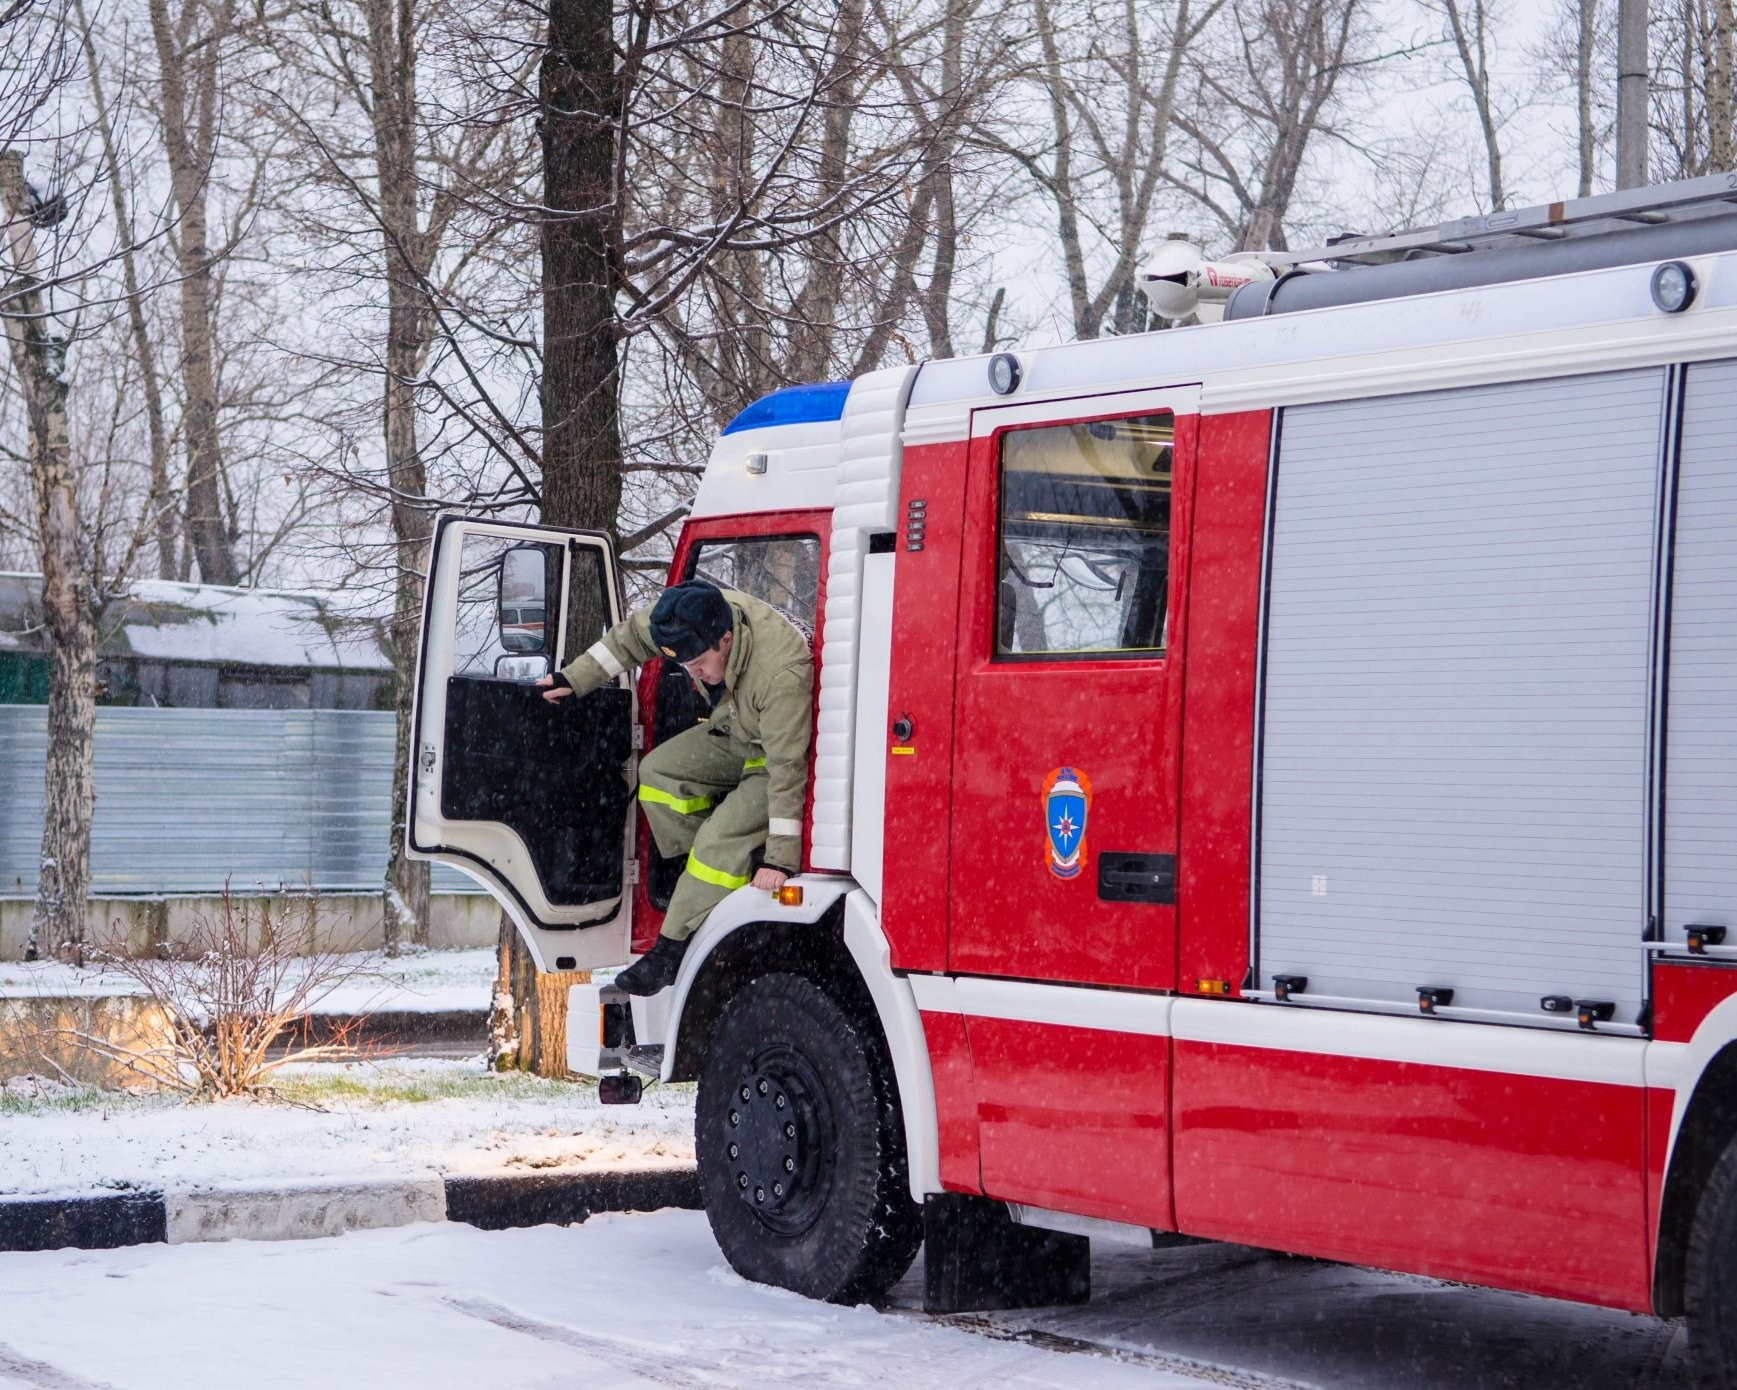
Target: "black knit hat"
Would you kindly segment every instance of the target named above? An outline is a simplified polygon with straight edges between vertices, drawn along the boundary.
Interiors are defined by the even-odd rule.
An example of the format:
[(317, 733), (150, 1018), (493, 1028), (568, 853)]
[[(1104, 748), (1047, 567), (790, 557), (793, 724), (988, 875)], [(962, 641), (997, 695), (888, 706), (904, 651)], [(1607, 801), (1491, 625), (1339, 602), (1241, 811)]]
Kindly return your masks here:
[(650, 618), (650, 636), (664, 655), (682, 663), (694, 660), (717, 645), (732, 626), (732, 612), (718, 587), (702, 580), (690, 580), (666, 589), (656, 602)]

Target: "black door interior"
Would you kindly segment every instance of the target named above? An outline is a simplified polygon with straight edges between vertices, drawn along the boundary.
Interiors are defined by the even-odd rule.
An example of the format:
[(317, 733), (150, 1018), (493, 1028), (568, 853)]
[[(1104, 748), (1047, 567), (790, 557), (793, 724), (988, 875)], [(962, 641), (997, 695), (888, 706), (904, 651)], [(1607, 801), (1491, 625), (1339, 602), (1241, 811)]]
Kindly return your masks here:
[(527, 845), (548, 902), (562, 906), (583, 906), (618, 896), (624, 890), (623, 833), (631, 792), (622, 770), (631, 752), (632, 695), (609, 685), (581, 699), (546, 702), (536, 686), (484, 677), (455, 676), (448, 678), (445, 732), (446, 761), (441, 784), (441, 810), (446, 819), (500, 822), (515, 831)]

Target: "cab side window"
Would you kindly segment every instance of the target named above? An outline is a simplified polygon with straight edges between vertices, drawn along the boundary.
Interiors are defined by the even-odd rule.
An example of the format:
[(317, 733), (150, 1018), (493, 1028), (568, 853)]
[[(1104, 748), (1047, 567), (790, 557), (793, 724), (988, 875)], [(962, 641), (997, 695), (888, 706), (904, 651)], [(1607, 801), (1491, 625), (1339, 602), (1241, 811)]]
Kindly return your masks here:
[(774, 607), (804, 631), (813, 642), (818, 605), (820, 542), (814, 535), (789, 535), (785, 536), (702, 540), (696, 547), (687, 577), (705, 579), (721, 587), (741, 591)]
[(1151, 657), (1165, 647), (1174, 416), (1164, 413), (1113, 420), (1012, 430), (1001, 436), (995, 657), (1002, 660), (1071, 656)]

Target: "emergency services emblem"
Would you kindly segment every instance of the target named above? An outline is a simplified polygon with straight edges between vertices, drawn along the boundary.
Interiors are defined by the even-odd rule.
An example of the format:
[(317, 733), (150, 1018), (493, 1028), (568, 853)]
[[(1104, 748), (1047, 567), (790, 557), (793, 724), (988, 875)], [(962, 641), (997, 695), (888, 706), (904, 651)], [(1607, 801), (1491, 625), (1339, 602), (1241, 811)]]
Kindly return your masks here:
[(1049, 872), (1059, 879), (1070, 879), (1079, 875), (1084, 865), (1086, 844), (1086, 830), (1092, 794), (1090, 781), (1084, 773), (1072, 767), (1059, 767), (1047, 775), (1043, 788), (1043, 802), (1046, 834), (1045, 847)]

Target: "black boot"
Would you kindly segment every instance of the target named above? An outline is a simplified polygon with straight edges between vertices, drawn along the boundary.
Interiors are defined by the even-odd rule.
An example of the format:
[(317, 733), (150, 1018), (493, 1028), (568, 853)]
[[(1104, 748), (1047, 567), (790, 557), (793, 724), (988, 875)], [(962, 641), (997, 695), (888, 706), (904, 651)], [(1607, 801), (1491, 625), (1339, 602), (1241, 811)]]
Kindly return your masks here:
[(636, 996), (651, 996), (661, 991), (674, 983), (691, 938), (678, 940), (661, 935), (648, 953), (615, 977), (613, 983), (625, 993)]

